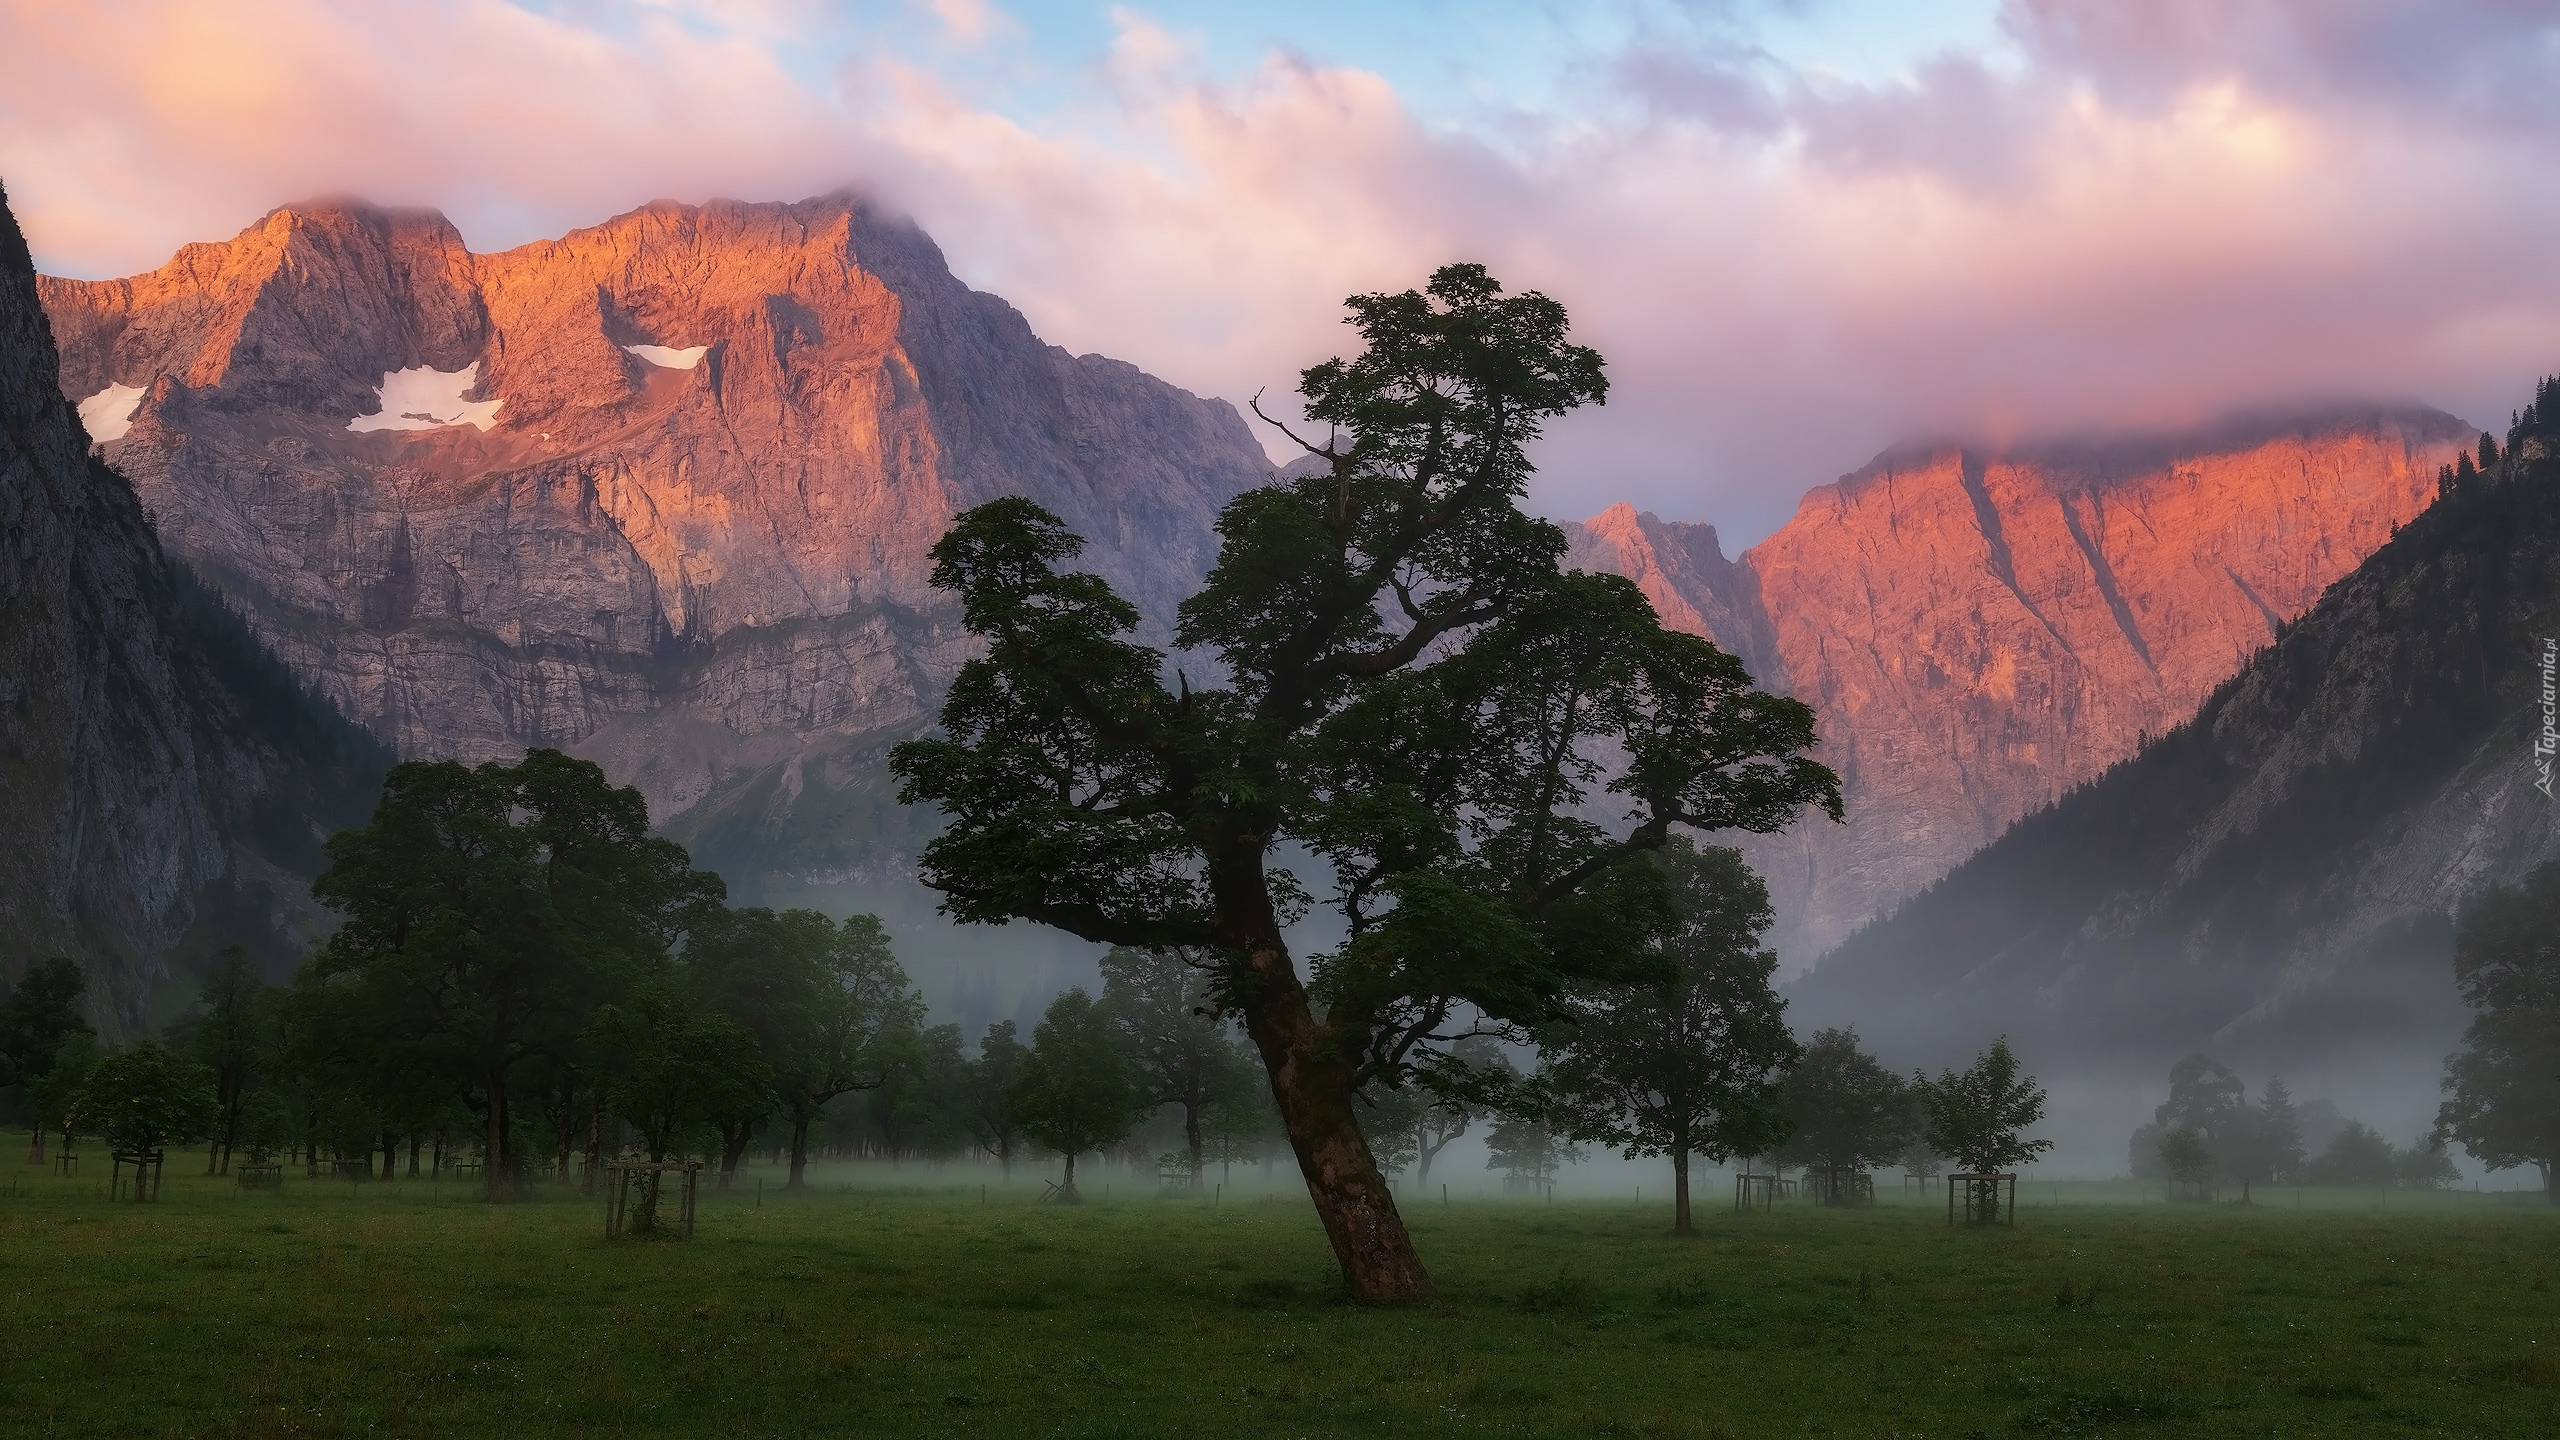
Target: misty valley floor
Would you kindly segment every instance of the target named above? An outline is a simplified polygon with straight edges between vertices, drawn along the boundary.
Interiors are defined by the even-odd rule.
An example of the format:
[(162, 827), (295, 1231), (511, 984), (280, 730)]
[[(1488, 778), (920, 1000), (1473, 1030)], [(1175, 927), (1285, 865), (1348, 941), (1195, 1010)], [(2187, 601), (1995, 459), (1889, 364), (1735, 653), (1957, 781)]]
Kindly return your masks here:
[(156, 1205), (111, 1204), (99, 1183), (13, 1166), (0, 1186), (0, 1432), (13, 1436), (1465, 1436), (2552, 1435), (2560, 1429), (2560, 1219), (2536, 1197), (2275, 1192), (2250, 1209), (2129, 1203), (2133, 1188), (2032, 1186), (2015, 1231), (1950, 1231), (1928, 1203), (1743, 1215), (1705, 1203), (1699, 1238), (1674, 1240), (1658, 1202), (1408, 1204), (1443, 1297), (1415, 1310), (1367, 1310), (1333, 1298), (1328, 1253), (1304, 1200), (1164, 1201), (1146, 1197), (1060, 1208), (923, 1170), (831, 1171), (813, 1194), (706, 1192), (694, 1241), (605, 1240), (600, 1203), (567, 1196), (492, 1207), (451, 1185), (290, 1181), (284, 1193), (245, 1193), (174, 1158)]

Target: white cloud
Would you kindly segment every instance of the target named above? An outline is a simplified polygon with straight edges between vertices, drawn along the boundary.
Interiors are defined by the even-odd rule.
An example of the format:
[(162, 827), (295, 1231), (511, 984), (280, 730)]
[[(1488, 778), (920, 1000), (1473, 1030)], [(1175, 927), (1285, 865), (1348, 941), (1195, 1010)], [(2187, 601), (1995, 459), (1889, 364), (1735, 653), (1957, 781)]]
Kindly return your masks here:
[(474, 402), (464, 398), (477, 382), (477, 361), (456, 372), (440, 372), (424, 365), (387, 373), (378, 389), (382, 409), (376, 414), (352, 419), (346, 428), (352, 432), (427, 430), (469, 424), (485, 432), (493, 426), (503, 399)]
[(1043, 71), (1017, 55), (956, 60), (855, 45), (830, 69), (788, 49), (799, 0), (766, 0), (750, 25), (701, 0), (667, 9), (347, 6), (316, 0), (140, 0), (94, 7), (0, 0), (0, 167), (40, 255), (91, 276), (146, 270), (187, 240), (226, 237), (276, 203), (332, 190), (445, 208), (484, 252), (592, 223), (653, 197), (799, 198), (853, 181), (918, 217), (968, 282), (1012, 300), (1052, 342), (1127, 359), (1200, 393), (1285, 400), (1300, 366), (1345, 349), (1344, 294), (1418, 284), (1436, 263), (1468, 258), (1561, 299), (1612, 365), (1612, 403), (1555, 428), (1532, 500), (1554, 515), (1587, 515), (1620, 498), (1748, 540), (1782, 522), (1801, 492), (1915, 430), (2169, 423), (2241, 406), (2338, 393), (2423, 399), (2483, 421), (2506, 414), (2533, 373), (2560, 364), (2560, 279), (2545, 238), (2560, 231), (2560, 156), (2540, 126), (2483, 119), (2531, 102), (2533, 67), (2554, 53), (2541, 0), (2457, 0), (2484, 40), (2421, 24), (2421, 51), (2463, 101), (2430, 108), (2428, 85), (2380, 81), (2407, 28), (2383, 1), (2019, 0), (2005, 14), (2015, 56), (1919, 62), (1876, 82), (1790, 72), (1761, 55), (1682, 67), (1557, 58), (1591, 90), (1583, 109), (1487, 109), (1476, 124), (1426, 119), (1381, 75), (1276, 51), (1240, 70), (1219, 70), (1221, 49), (1124, 11), (1081, 71)]

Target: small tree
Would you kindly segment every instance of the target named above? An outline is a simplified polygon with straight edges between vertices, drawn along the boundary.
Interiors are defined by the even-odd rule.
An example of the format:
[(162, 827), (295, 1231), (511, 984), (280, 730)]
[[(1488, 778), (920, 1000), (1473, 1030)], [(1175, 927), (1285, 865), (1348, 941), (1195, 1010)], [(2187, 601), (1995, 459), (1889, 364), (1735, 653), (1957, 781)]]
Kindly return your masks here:
[[(1578, 1005), (1572, 1024), (1552, 1031), (1547, 1076), (1564, 1099), (1563, 1113), (1574, 1135), (1619, 1147), (1629, 1156), (1667, 1155), (1674, 1169), (1674, 1232), (1692, 1234), (1689, 1157), (1699, 1153), (1719, 1163), (1734, 1155), (1764, 1153), (1788, 1137), (1782, 1078), (1803, 1053), (1785, 1024), (1784, 1003), (1770, 986), (1777, 958), (1759, 942), (1773, 915), (1765, 886), (1734, 849), (1695, 847), (1684, 839), (1667, 844), (1653, 859), (1666, 875), (1678, 923), (1654, 948), (1667, 973), (1658, 983), (1601, 990)], [(1794, 1092), (1826, 1134), (1822, 1144), (1856, 1155), (1891, 1147), (1882, 1125), (1871, 1125), (1860, 1083), (1880, 1076), (1873, 1099), (1889, 1104), (1901, 1083), (1855, 1051), (1854, 1037), (1838, 1031), (1863, 1069), (1826, 1050), (1823, 1075), (1839, 1082), (1817, 1103), (1810, 1082)], [(1857, 1118), (1840, 1117), (1843, 1090), (1857, 1092)], [(1889, 1128), (1906, 1133), (1907, 1115)]]
[[(689, 1133), (709, 1129), (721, 1116), (771, 1107), (773, 1078), (753, 1034), (731, 1017), (690, 1007), (670, 977), (654, 976), (639, 983), (624, 1002), (600, 1008), (586, 1033), (584, 1046), (603, 1082), (603, 1094), (615, 1112), (638, 1132), (647, 1161), (662, 1164), (685, 1148)], [(653, 1228), (659, 1191), (653, 1175), (631, 1225), (635, 1233)]]
[(217, 1111), (207, 1155), (207, 1174), (226, 1172), (235, 1143), (241, 1103), (255, 1078), (254, 1068), (265, 1041), (262, 1013), (265, 985), (243, 947), (235, 944), (219, 950), (195, 1007), (170, 1031), (171, 1046), (211, 1070), (215, 1077)]
[(81, 1093), (100, 1055), (93, 1032), (83, 1029), (66, 1036), (45, 1072), (27, 1082), (25, 1088), (32, 1133), (30, 1164), (45, 1164), (43, 1137), (49, 1129), (60, 1136), (63, 1152), (72, 1150), (76, 1133), (76, 1117)]
[[(2053, 1147), (2050, 1140), (2023, 1138), (2022, 1132), (2041, 1121), (2047, 1096), (2041, 1087), (2021, 1073), (2019, 1063), (2002, 1036), (1964, 1072), (1946, 1071), (1935, 1081), (1918, 1080), (1929, 1144), (1973, 1174), (1989, 1174), (2027, 1163)], [(1977, 1185), (1969, 1206), (1977, 1220), (1996, 1220), (1997, 1192)]]
[(1018, 1039), (1016, 1023), (1010, 1019), (990, 1024), (980, 1040), (979, 1057), (971, 1073), (970, 1103), (972, 1127), (979, 1147), (997, 1156), (1003, 1182), (1010, 1184), (1010, 1168), (1020, 1142), (1020, 1129), (1009, 1095), (1028, 1051)]
[(1146, 951), (1123, 946), (1112, 949), (1100, 962), (1105, 984), (1101, 1003), (1126, 1040), (1143, 1103), (1179, 1106), (1193, 1190), (1201, 1188), (1204, 1163), (1203, 1117), (1221, 1067), (1232, 1063), (1229, 1027), (1211, 989), (1211, 971), (1183, 950)]
[[(100, 1059), (90, 1071), (80, 1093), (74, 1124), (106, 1138), (121, 1154), (148, 1155), (207, 1132), (216, 1107), (213, 1074), (203, 1066), (147, 1042)], [(149, 1195), (148, 1187), (142, 1188), (136, 1198)]]
[(2257, 1119), (2246, 1102), (2245, 1086), (2236, 1072), (2200, 1054), (2189, 1054), (2174, 1064), (2170, 1070), (2168, 1098), (2155, 1110), (2155, 1119), (2167, 1132), (2183, 1128), (2195, 1131), (2212, 1160), (2211, 1173), (2238, 1175), (2249, 1168), (2249, 1153), (2256, 1139)]
[[(40, 1080), (50, 1068), (70, 1035), (95, 1033), (77, 1009), (86, 983), (76, 962), (58, 956), (31, 965), (0, 1001), (0, 1085), (27, 1084)], [(34, 1150), (41, 1152), (41, 1130), (35, 1137)]]
[(1910, 1086), (1861, 1049), (1854, 1029), (1827, 1029), (1816, 1032), (1778, 1088), (1778, 1106), (1791, 1132), (1774, 1154), (1778, 1163), (1809, 1165), (1828, 1171), (1855, 1170), (1899, 1159), (1910, 1141), (1915, 1118)]
[(261, 1089), (249, 1092), (241, 1102), (233, 1129), (233, 1139), (251, 1164), (269, 1164), (276, 1154), (290, 1146), (294, 1132), (293, 1118), (283, 1097), (273, 1090)]
[(1058, 1198), (1071, 1203), (1079, 1198), (1074, 1181), (1077, 1154), (1117, 1143), (1128, 1134), (1139, 1096), (1119, 1032), (1101, 1006), (1079, 987), (1067, 991), (1052, 1002), (1035, 1028), (1034, 1041), (1008, 1094), (1010, 1107), (1023, 1133), (1064, 1157), (1064, 1174)]
[(2179, 1126), (2168, 1131), (2158, 1144), (2158, 1155), (2173, 1182), (2196, 1185), (2199, 1199), (2206, 1193), (2202, 1187), (2209, 1181), (2215, 1166), (2213, 1154), (2200, 1133), (2191, 1126)]
[(2380, 1133), (2359, 1122), (2350, 1122), (2333, 1137), (2324, 1152), (2309, 1165), (2310, 1177), (2318, 1184), (2388, 1187), (2398, 1178), (2394, 1149)]
[(2458, 929), (2454, 960), (2455, 983), (2474, 1015), (2465, 1032), (2463, 1049), (2448, 1059), (2435, 1134), (2460, 1143), (2492, 1171), (2530, 1164), (2538, 1169), (2548, 1202), (2560, 1206), (2560, 942), (2560, 861), (2539, 867), (2515, 889), (2493, 889), (2473, 904)]
[(2449, 1154), (2444, 1140), (2438, 1136), (2422, 1136), (2408, 1147), (2394, 1152), (2394, 1175), (2397, 1184), (2404, 1188), (2435, 1190), (2446, 1189), (2461, 1179), (2461, 1171)]
[(2287, 1180), (2299, 1175), (2307, 1159), (2298, 1115), (2288, 1087), (2279, 1075), (2270, 1075), (2257, 1108), (2257, 1140), (2255, 1148), (2259, 1169), (2268, 1180)]
[(1557, 1132), (1544, 1117), (1508, 1114), (1492, 1127), (1487, 1138), (1488, 1168), (1504, 1171), (1507, 1181), (1521, 1183), (1541, 1191), (1551, 1185), (1560, 1166), (1578, 1161), (1580, 1152), (1567, 1137)]

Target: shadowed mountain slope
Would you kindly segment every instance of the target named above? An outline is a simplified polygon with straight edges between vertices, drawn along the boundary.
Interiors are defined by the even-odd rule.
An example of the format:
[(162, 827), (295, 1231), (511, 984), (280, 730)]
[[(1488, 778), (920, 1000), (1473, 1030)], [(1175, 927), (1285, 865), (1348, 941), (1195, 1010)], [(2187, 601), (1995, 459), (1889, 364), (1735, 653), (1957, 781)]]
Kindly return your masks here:
[(2537, 766), (2560, 645), (2560, 449), (2551, 430), (2527, 426), (2491, 473), (2426, 509), (2208, 697), (2195, 717), (2016, 825), (1968, 862), (1838, 948), (1793, 988), (1798, 1010), (1817, 1024), (1852, 1018), (1883, 1044), (1932, 1050), (2006, 1031), (2039, 1053), (2081, 1061), (2198, 1049), (2285, 1066), (2309, 1054), (2443, 1053), (2461, 1024), (2447, 969), (2453, 915), (2482, 886), (2511, 882), (2560, 852), (2548, 770)]
[(0, 199), (0, 537), (0, 945), (0, 980), (53, 953), (75, 956), (88, 976), (91, 1017), (113, 1036), (144, 1027), (153, 990), (220, 938), (258, 941), (281, 970), (314, 931), (307, 882), (320, 866), (319, 837), (363, 818), (387, 759), (379, 748), (307, 693), (209, 588), (163, 554), (134, 488), (99, 460), (58, 383), (56, 353), (23, 237)]

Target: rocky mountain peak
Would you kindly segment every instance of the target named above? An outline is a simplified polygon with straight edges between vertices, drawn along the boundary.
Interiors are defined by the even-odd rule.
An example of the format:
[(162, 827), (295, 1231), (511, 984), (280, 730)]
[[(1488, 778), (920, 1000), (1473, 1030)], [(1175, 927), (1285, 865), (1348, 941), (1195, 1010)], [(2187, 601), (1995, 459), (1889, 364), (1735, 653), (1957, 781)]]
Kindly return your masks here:
[(1572, 530), (1575, 562), (1634, 577), (1670, 623), (1715, 637), (1763, 679), (1816, 705), (1827, 758), (1845, 778), (1847, 824), (1812, 823), (1745, 843), (1781, 909), (1776, 943), (1792, 965), (1806, 965), (1860, 923), (1931, 882), (2018, 818), (2056, 799), (2191, 715), (2207, 694), (2433, 499), (2435, 469), (2478, 432), (2452, 417), (2426, 408), (2363, 405), (2252, 413), (2182, 432), (1995, 445), (1939, 440), (1896, 446), (1838, 481), (1809, 490), (1788, 525), (1728, 564), (1707, 527), (1669, 523), (1617, 507)]
[[(811, 754), (880, 744), (921, 724), (970, 643), (929, 581), (925, 553), (959, 508), (1010, 493), (1037, 498), (1092, 542), (1085, 558), (1160, 621), (1207, 568), (1223, 501), (1269, 475), (1269, 465), (1231, 406), (1184, 393), (1121, 363), (1046, 346), (1011, 305), (965, 287), (915, 225), (842, 192), (794, 203), (653, 203), (555, 239), (475, 256), (441, 216), (343, 201), (284, 208), (226, 243), (190, 246), (151, 274), (111, 282), (43, 281), (44, 304), (73, 357), (61, 380), (156, 511), (167, 543), (224, 581), (264, 636), (349, 714), (409, 754), (500, 757), (536, 744), (585, 746), (670, 814), (762, 774), (773, 815), (814, 803), (861, 766), (808, 769)], [(821, 868), (850, 864), (834, 836), (815, 842)]]

